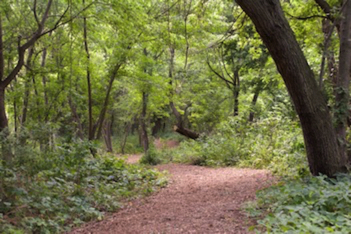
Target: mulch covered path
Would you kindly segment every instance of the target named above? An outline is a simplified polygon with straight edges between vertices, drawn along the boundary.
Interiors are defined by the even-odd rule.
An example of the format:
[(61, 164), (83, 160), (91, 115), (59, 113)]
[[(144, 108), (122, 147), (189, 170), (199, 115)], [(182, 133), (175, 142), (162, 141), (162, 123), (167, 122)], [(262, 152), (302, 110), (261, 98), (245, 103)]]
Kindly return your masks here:
[[(158, 192), (146, 198), (134, 200), (116, 213), (106, 217), (103, 221), (87, 223), (80, 228), (73, 231), (72, 234), (85, 233), (103, 234), (104, 233), (129, 234), (150, 234), (163, 233), (168, 234), (197, 233), (201, 234), (228, 233), (233, 233), (237, 234), (246, 233), (251, 233), (247, 230), (253, 223), (243, 212), (241, 206), (246, 201), (254, 199), (257, 190), (270, 185), (274, 179), (268, 171), (262, 170), (227, 168), (211, 168), (189, 165), (171, 164), (155, 166), (160, 170), (167, 170), (171, 176), (169, 185)], [(133, 162), (135, 162), (137, 156), (133, 156)]]

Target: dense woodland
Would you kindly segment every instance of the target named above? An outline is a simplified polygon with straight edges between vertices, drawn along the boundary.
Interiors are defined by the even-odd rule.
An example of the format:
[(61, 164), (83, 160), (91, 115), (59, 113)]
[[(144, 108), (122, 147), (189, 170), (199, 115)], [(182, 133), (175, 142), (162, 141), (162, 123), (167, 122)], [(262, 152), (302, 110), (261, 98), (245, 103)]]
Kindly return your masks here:
[[(0, 2), (0, 142), (1, 152), (0, 175), (0, 233), (60, 233), (89, 220), (102, 219), (104, 212), (118, 210), (121, 198), (146, 195), (166, 184), (166, 176), (141, 164), (127, 165), (121, 155), (143, 153), (142, 163), (147, 164), (174, 162), (210, 166), (233, 166), (270, 169), (275, 175), (285, 178), (279, 185), (260, 192), (256, 203), (248, 205), (249, 212), (259, 220), (259, 229), (274, 233), (283, 233), (290, 230), (306, 230), (310, 233), (343, 233), (351, 228), (350, 213), (350, 196), (351, 180), (347, 174), (350, 158), (350, 96), (349, 85), (351, 74), (351, 0), (236, 0), (98, 0), (5, 0)], [(181, 142), (178, 148), (154, 149), (155, 138), (162, 142), (171, 139)]]

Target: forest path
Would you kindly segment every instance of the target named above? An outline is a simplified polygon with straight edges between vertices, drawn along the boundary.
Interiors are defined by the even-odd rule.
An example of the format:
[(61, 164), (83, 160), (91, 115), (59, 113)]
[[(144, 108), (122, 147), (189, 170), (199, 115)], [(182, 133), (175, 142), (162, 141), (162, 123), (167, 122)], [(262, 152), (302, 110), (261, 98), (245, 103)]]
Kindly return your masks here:
[[(267, 186), (272, 183), (273, 178), (268, 171), (262, 170), (227, 168), (210, 168), (190, 165), (172, 164), (167, 164), (154, 167), (160, 170), (167, 170), (171, 176), (169, 185), (158, 192), (146, 198), (131, 201), (126, 207), (107, 217), (103, 221), (87, 223), (80, 228), (75, 230), (71, 233), (101, 234), (105, 233), (126, 234), (150, 234), (163, 233), (168, 234), (199, 233), (203, 234), (226, 233), (249, 233), (248, 229), (253, 223), (244, 213), (241, 208), (242, 204), (249, 200), (253, 200), (257, 190)], [(138, 156), (132, 156), (131, 162), (135, 162)]]

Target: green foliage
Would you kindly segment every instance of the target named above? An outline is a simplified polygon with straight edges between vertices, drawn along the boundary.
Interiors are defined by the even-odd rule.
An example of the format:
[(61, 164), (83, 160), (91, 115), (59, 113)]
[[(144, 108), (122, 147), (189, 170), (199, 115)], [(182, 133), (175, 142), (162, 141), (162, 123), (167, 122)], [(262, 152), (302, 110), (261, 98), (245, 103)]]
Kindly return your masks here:
[(215, 132), (208, 136), (203, 136), (197, 141), (188, 141), (182, 142), (178, 148), (169, 150), (165, 149), (157, 152), (159, 158), (163, 161), (171, 161), (210, 166), (234, 166), (269, 169), (276, 175), (298, 177), (308, 174), (306, 158), (301, 130), (297, 124), (283, 117), (276, 116), (250, 123), (233, 118), (219, 124)]
[[(0, 233), (59, 233), (69, 230), (71, 227), (93, 219), (102, 219), (105, 213), (113, 211), (123, 206), (123, 200), (137, 196), (148, 194), (160, 186), (165, 186), (166, 180), (158, 171), (146, 169), (139, 165), (128, 165), (122, 160), (110, 155), (92, 157), (90, 151), (92, 145), (87, 142), (76, 140), (69, 144), (65, 143), (57, 146), (56, 150), (40, 152), (32, 149), (31, 151), (17, 150), (11, 165), (0, 162)], [(19, 156), (19, 152), (26, 154)]]
[[(126, 143), (124, 149), (124, 153), (127, 154), (134, 154), (141, 153), (143, 152), (143, 148), (140, 146), (139, 141), (139, 136), (137, 135), (129, 135), (126, 140)], [(124, 136), (115, 136), (117, 137), (113, 137), (113, 143), (114, 143), (113, 147), (116, 152), (121, 153), (122, 151), (122, 144), (124, 140)]]
[(143, 164), (156, 165), (160, 163), (161, 161), (158, 156), (155, 148), (153, 144), (150, 144), (149, 148), (145, 154), (144, 154), (140, 160), (140, 163)]
[(348, 233), (351, 229), (351, 193), (351, 179), (350, 175), (340, 175), (335, 179), (331, 179), (324, 176), (310, 177), (293, 181), (283, 182), (277, 185), (261, 191), (257, 195), (257, 199), (256, 203), (250, 205), (249, 211), (252, 216), (264, 217), (258, 221), (258, 227), (264, 227), (267, 233)]

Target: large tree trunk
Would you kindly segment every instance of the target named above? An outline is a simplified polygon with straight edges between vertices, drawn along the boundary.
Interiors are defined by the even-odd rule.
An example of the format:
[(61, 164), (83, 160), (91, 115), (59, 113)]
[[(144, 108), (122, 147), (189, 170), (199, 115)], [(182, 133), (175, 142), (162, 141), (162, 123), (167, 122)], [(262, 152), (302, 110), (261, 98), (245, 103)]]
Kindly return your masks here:
[(343, 153), (347, 158), (347, 147), (346, 136), (347, 120), (349, 113), (348, 109), (349, 105), (349, 90), (351, 70), (351, 0), (344, 0), (344, 8), (342, 14), (340, 37), (339, 67), (339, 75), (337, 79), (337, 84), (335, 102), (336, 104), (335, 109), (336, 131), (339, 141), (342, 155)]
[(346, 172), (346, 159), (340, 151), (332, 121), (327, 105), (318, 86), (313, 73), (307, 62), (302, 51), (297, 42), (293, 32), (284, 16), (279, 0), (235, 0), (251, 19), (274, 60), (278, 70), (282, 76), (301, 122), (310, 170), (313, 175), (324, 174), (328, 176), (334, 176), (337, 172)]

